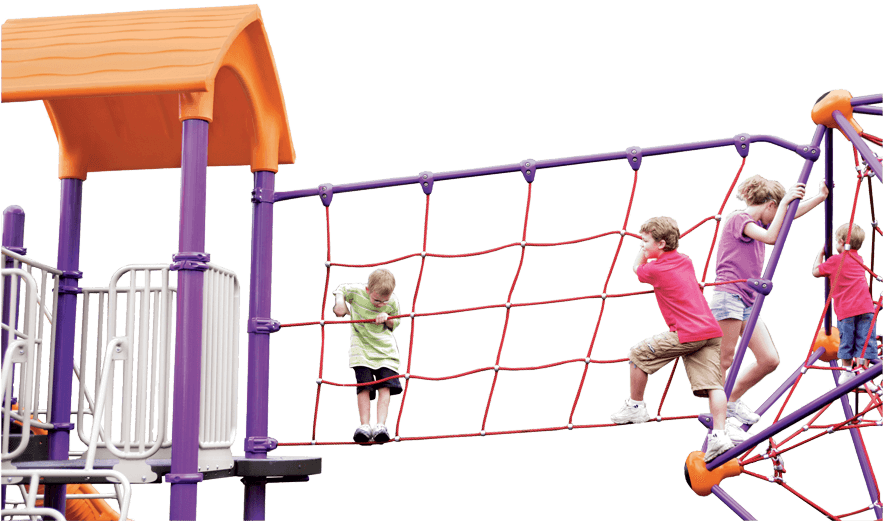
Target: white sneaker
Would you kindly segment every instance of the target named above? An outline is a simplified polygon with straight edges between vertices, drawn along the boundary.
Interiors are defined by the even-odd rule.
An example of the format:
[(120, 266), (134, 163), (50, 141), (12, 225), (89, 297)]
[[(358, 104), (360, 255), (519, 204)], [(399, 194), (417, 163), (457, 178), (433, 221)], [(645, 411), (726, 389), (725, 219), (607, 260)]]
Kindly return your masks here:
[(733, 443), (737, 445), (743, 442), (748, 438), (748, 434), (740, 428), (741, 424), (737, 421), (728, 420), (725, 425), (725, 431), (727, 435)]
[(840, 376), (838, 385), (842, 385), (855, 378), (857, 374), (851, 370), (842, 370)]
[(709, 462), (735, 446), (726, 433), (719, 435), (711, 433), (707, 437), (707, 446), (704, 461)]
[(353, 436), (353, 440), (357, 443), (366, 443), (371, 441), (373, 437), (371, 425), (364, 424), (357, 428)]
[(390, 437), (387, 429), (384, 424), (376, 424), (373, 430), (373, 441), (377, 443), (385, 443), (389, 441)]
[(648, 421), (650, 417), (646, 408), (646, 404), (642, 403), (638, 405), (629, 405), (628, 400), (627, 399), (621, 409), (611, 415), (611, 420), (617, 424), (625, 424), (632, 423), (636, 424)]
[(727, 418), (734, 418), (744, 424), (748, 424), (752, 425), (756, 423), (760, 420), (760, 416), (749, 409), (740, 399), (735, 402), (727, 402)]

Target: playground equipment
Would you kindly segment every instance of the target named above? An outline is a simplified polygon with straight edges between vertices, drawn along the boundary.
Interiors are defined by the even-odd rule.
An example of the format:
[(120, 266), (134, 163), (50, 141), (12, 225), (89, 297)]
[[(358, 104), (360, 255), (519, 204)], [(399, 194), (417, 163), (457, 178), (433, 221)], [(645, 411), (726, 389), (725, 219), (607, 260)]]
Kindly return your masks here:
[[(252, 281), (249, 360), (250, 382), (245, 457), (233, 457), (231, 450), (235, 435), (238, 357), (238, 284), (235, 274), (211, 263), (204, 246), (206, 169), (208, 165), (250, 165), (257, 176), (275, 175), (279, 163), (293, 163), (294, 157), (282, 93), (258, 6), (13, 20), (3, 24), (3, 102), (43, 100), (60, 144), (59, 171), (62, 205), (57, 267), (45, 266), (25, 257), (21, 209), (7, 211), (3, 256), (7, 295), (4, 301), (4, 505), (6, 486), (29, 478), (25, 509), (3, 510), (3, 514), (57, 515), (66, 511), (66, 483), (115, 483), (122, 516), (127, 514), (130, 483), (171, 482), (171, 519), (195, 519), (197, 482), (238, 475), (245, 484), (245, 519), (262, 519), (266, 483), (304, 480), (320, 471), (320, 458), (266, 458), (275, 443), (267, 437), (266, 356), (267, 331), (261, 324), (270, 309)], [(79, 288), (79, 240), (83, 182), (88, 172), (181, 167), (182, 171), (181, 220), (178, 252), (171, 266), (128, 266), (115, 273), (108, 288)], [(76, 372), (80, 380), (76, 428), (89, 449), (77, 459), (70, 459), (72, 377)], [(128, 31), (134, 24), (144, 29), (130, 49), (99, 35)], [(84, 309), (79, 364), (75, 363), (77, 305)], [(91, 353), (86, 338), (90, 324), (107, 333), (97, 337), (97, 349)], [(23, 330), (18, 328), (18, 287), (24, 290)], [(37, 483), (45, 484), (45, 507), (36, 507)], [(35, 445), (31, 426), (48, 430), (46, 438)], [(13, 398), (21, 405), (21, 415), (10, 412)], [(12, 419), (21, 423), (21, 434), (12, 434)], [(51, 323), (49, 339), (44, 336), (44, 318)], [(37, 407), (42, 395), (50, 398), (45, 409)], [(195, 34), (204, 45), (186, 46)], [(59, 61), (65, 62), (65, 74), (55, 74)], [(258, 222), (261, 204), (258, 193), (255, 208)], [(18, 379), (11, 378), (13, 365), (19, 366)], [(172, 400), (167, 393), (174, 372)], [(43, 451), (22, 459), (29, 449)], [(40, 286), (28, 272), (36, 270)], [(48, 364), (38, 363), (46, 353)]]
[[(830, 144), (832, 131), (819, 122), (810, 145), (797, 145), (773, 136), (746, 135), (699, 143), (647, 148), (632, 147), (620, 152), (443, 173), (424, 172), (414, 177), (284, 192), (275, 191), (275, 170), (294, 159), (281, 90), (256, 6), (59, 18), (54, 26), (81, 31), (70, 51), (120, 59), (115, 50), (88, 43), (90, 26), (113, 31), (133, 22), (158, 25), (155, 37), (141, 51), (162, 56), (181, 27), (204, 32), (216, 45), (186, 64), (161, 61), (125, 74), (100, 73), (109, 77), (87, 83), (68, 83), (71, 79), (40, 75), (52, 64), (17, 56), (14, 66), (4, 68), (3, 101), (44, 100), (59, 139), (63, 208), (57, 269), (26, 258), (12, 208), (9, 241), (4, 235), (4, 256), (10, 264), (5, 287), (25, 286), (22, 330), (17, 328), (17, 311), (2, 321), (15, 332), (5, 347), (4, 376), (18, 364), (17, 389), (4, 394), (4, 423), (22, 422), (17, 454), (4, 452), (4, 477), (31, 478), (25, 513), (55, 515), (36, 506), (37, 482), (47, 483), (47, 508), (64, 512), (67, 497), (62, 484), (85, 478), (115, 483), (122, 516), (127, 514), (128, 483), (171, 482), (171, 519), (195, 518), (197, 483), (204, 479), (238, 476), (245, 478), (245, 518), (262, 519), (265, 485), (275, 481), (302, 481), (319, 470), (319, 458), (266, 458), (279, 443), (268, 435), (267, 416), (270, 335), (283, 326), (270, 316), (273, 203), (317, 195), (328, 213), (334, 193), (418, 183), (427, 199), (423, 247), (418, 254), (422, 267), (426, 257), (454, 256), (427, 252), (429, 201), (434, 183), (464, 177), (520, 172), (528, 183), (528, 202), (522, 239), (504, 247), (521, 248), (521, 260), (529, 248), (554, 245), (527, 241), (526, 229), (532, 183), (539, 170), (575, 164), (625, 160), (636, 176), (643, 157), (700, 149), (733, 146), (744, 161), (751, 143), (770, 142), (806, 159), (800, 180), (806, 182), (824, 135)], [(107, 288), (78, 288), (79, 208), (86, 171), (182, 167), (181, 228), (179, 250), (171, 266), (128, 266), (114, 274)], [(250, 298), (246, 458), (232, 457), (231, 418), (235, 418), (238, 288), (234, 274), (210, 263), (204, 246), (205, 166), (249, 164), (255, 177)], [(68, 460), (70, 417), (64, 409), (72, 397), (72, 373), (80, 377), (76, 429), (89, 450), (77, 460)], [(798, 411), (807, 414), (880, 375), (879, 363), (859, 378), (834, 390)], [(31, 426), (48, 429), (48, 451), (28, 463), (18, 457), (34, 444)], [(26, 30), (54, 39), (44, 20), (6, 22), (4, 38)], [(43, 317), (50, 316), (51, 377), (36, 377), (38, 361), (43, 359)], [(701, 475), (693, 477), (745, 519), (751, 516), (703, 474), (703, 465), (693, 465)], [(768, 289), (795, 211), (792, 207), (766, 273), (757, 283)], [(880, 166), (852, 124), (843, 133), (854, 142), (873, 173), (880, 177)], [(751, 438), (753, 448), (803, 416), (793, 413)], [(733, 453), (719, 458), (705, 469), (716, 475), (735, 474)], [(316, 428), (321, 385), (342, 385), (323, 380), (320, 364), (312, 439), (290, 444), (321, 445)], [(76, 346), (76, 307), (84, 309), (81, 336), (98, 329), (93, 352), (84, 339)], [(500, 363), (506, 327), (494, 364), (476, 370), (494, 372), (494, 383), (502, 372), (541, 368), (506, 367)], [(155, 382), (169, 381), (175, 373), (170, 437), (167, 431), (169, 399)], [(492, 386), (480, 430), (454, 436), (482, 436), (508, 433), (485, 428), (493, 396)], [(592, 359), (593, 340), (585, 357), (560, 362), (583, 364), (583, 382), (591, 364), (622, 361)], [(816, 361), (811, 357), (771, 400), (770, 407)], [(567, 424), (519, 432), (599, 427), (573, 423), (579, 390)], [(511, 289), (505, 301), (491, 307), (506, 308), (507, 325), (511, 308), (550, 302), (513, 303)], [(881, 97), (847, 98), (849, 108), (881, 103)], [(829, 112), (835, 126), (849, 120), (842, 103)], [(621, 228), (604, 234), (620, 235), (613, 264), (628, 233), (628, 215)], [(324, 307), (319, 320), (284, 325), (325, 327), (346, 321), (324, 321)], [(42, 383), (51, 384), (51, 397), (44, 411), (38, 406)], [(448, 311), (416, 312), (416, 291), (411, 312), (401, 318), (417, 319)], [(606, 300), (627, 295), (607, 292), (607, 281), (601, 294), (573, 298)], [(66, 461), (76, 461), (77, 473), (57, 474)], [(147, 70), (157, 66), (176, 72), (162, 79)], [(868, 483), (874, 510), (879, 518), (879, 494)], [(746, 347), (741, 344), (731, 374), (735, 377)], [(396, 441), (446, 437), (398, 435)], [(22, 414), (11, 413), (13, 394), (21, 404)], [(410, 357), (405, 389), (412, 379), (434, 379), (410, 373)], [(830, 431), (844, 430), (856, 415), (848, 412), (846, 422)], [(18, 309), (12, 291), (4, 310)], [(334, 265), (329, 251), (326, 257), (326, 278)], [(4, 61), (14, 47), (4, 42)], [(728, 459), (728, 471), (714, 473)], [(708, 220), (720, 222), (720, 210)], [(759, 316), (762, 297), (751, 319)]]

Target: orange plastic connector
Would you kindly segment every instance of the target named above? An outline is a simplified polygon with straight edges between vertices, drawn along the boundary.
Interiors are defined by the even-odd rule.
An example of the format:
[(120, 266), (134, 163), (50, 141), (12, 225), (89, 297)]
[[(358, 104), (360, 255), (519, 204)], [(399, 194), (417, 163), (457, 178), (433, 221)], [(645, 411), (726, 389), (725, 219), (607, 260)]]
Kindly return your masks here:
[(710, 495), (713, 486), (719, 485), (722, 480), (728, 477), (739, 476), (742, 472), (742, 467), (735, 458), (727, 462), (711, 471), (707, 470), (703, 452), (699, 451), (690, 452), (684, 467), (685, 471), (685, 477), (688, 484), (697, 495), (704, 496)]
[(839, 111), (851, 124), (857, 133), (861, 134), (864, 129), (853, 119), (853, 110), (851, 104), (852, 95), (848, 91), (842, 90), (833, 90), (821, 96), (814, 106), (811, 113), (812, 119), (814, 123), (824, 125), (829, 128), (837, 128), (842, 131), (839, 127), (834, 119), (833, 114), (835, 110)]
[(840, 342), (840, 335), (839, 331), (836, 327), (832, 327), (830, 335), (826, 334), (823, 328), (819, 331), (813, 344), (813, 352), (820, 347), (825, 348), (825, 353), (820, 356), (820, 360), (827, 362), (837, 359)]

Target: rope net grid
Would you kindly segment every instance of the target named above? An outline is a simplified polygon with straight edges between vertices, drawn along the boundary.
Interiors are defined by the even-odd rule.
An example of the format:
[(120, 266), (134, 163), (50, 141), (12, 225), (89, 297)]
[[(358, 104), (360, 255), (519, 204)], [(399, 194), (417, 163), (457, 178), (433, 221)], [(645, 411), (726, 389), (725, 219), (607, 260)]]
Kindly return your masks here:
[[(400, 316), (403, 325), (408, 323), (412, 326), (409, 331), (400, 326), (395, 333), (402, 356), (400, 371), (405, 389), (397, 412), (393, 405), (387, 425), (394, 426), (395, 441), (485, 436), (514, 433), (541, 432), (614, 426), (609, 421), (580, 423), (577, 413), (582, 393), (592, 390), (590, 396), (604, 396), (593, 416), (600, 413), (604, 420), (627, 392), (627, 378), (624, 370), (613, 376), (608, 373), (601, 377), (608, 382), (622, 380), (622, 392), (614, 391), (608, 400), (610, 389), (594, 388), (601, 382), (587, 376), (591, 370), (598, 371), (599, 366), (613, 367), (627, 361), (626, 357), (601, 356), (603, 350), (597, 342), (605, 311), (609, 313), (622, 302), (621, 312), (628, 313), (636, 308), (636, 298), (643, 301), (642, 312), (659, 322), (655, 299), (640, 296), (653, 293), (637, 281), (631, 270), (631, 262), (637, 242), (638, 217), (632, 218), (632, 207), (641, 177), (640, 171), (634, 171), (626, 208), (621, 226), (580, 237), (563, 237), (557, 240), (535, 239), (529, 234), (534, 184), (528, 184), (519, 237), (513, 242), (503, 241), (464, 253), (451, 253), (447, 250), (426, 248), (431, 243), (433, 224), (430, 207), (431, 195), (425, 195), (422, 246), (398, 256), (363, 264), (338, 260), (332, 249), (334, 225), (329, 207), (325, 209), (326, 252), (325, 283), (322, 313), (318, 319), (287, 323), (283, 327), (298, 329), (319, 329), (321, 337), (321, 351), (317, 359), (318, 371), (311, 437), (310, 441), (281, 442), (279, 446), (355, 444), (347, 441), (321, 440), (322, 431), (317, 429), (323, 418), (318, 408), (323, 398), (322, 387), (353, 387), (351, 375), (340, 371), (334, 371), (347, 376), (336, 380), (325, 379), (328, 364), (340, 365), (340, 345), (348, 347), (348, 326), (349, 320), (336, 318), (330, 312), (331, 292), (338, 283), (357, 281), (352, 277), (338, 278), (333, 269), (354, 268), (364, 274), (361, 279), (367, 280), (367, 273), (379, 266), (388, 267), (398, 276), (406, 262), (419, 263), (413, 294), (400, 293), (401, 284), (397, 289), (402, 308)], [(530, 260), (543, 254), (559, 263), (565, 255), (552, 252), (579, 245), (598, 244), (603, 241), (614, 245), (612, 253), (607, 253), (608, 264), (600, 289), (553, 298), (521, 300), (514, 298), (523, 273), (531, 266)], [(424, 310), (420, 298), (424, 272), (431, 263), (454, 259), (469, 260), (496, 254), (505, 258), (495, 259), (501, 270), (515, 266), (511, 284), (504, 298), (490, 298), (502, 294), (498, 289), (483, 288), (477, 293), (484, 294), (484, 304), (463, 303), (456, 298), (462, 292), (454, 291), (449, 307)], [(440, 410), (432, 405), (440, 406), (444, 410), (445, 399), (443, 395), (434, 400), (418, 394), (419, 385), (429, 381), (441, 387), (465, 378), (478, 378), (487, 391), (474, 397), (474, 401), (482, 404), (483, 414), (480, 430), (424, 435), (407, 435), (402, 427), (402, 418), (409, 405), (419, 396), (430, 405), (429, 410)], [(502, 409), (501, 405), (493, 401), (495, 392), (504, 388), (506, 382), (517, 388), (529, 388), (529, 372), (541, 370), (562, 372), (555, 380), (562, 383), (559, 390), (563, 391), (569, 386), (573, 394), (573, 381), (579, 381), (567, 421), (552, 421), (540, 427), (525, 427), (521, 425), (511, 425), (492, 414), (493, 408)], [(774, 464), (770, 477), (746, 469), (746, 474), (780, 484), (809, 505), (831, 517), (835, 517), (786, 484), (783, 477), (785, 472), (783, 453), (804, 445), (809, 440), (795, 441), (802, 433), (821, 431), (813, 439), (839, 431), (858, 430), (881, 425), (878, 421), (865, 419), (866, 415), (876, 413), (878, 417), (883, 417), (878, 393), (866, 392), (868, 403), (849, 421), (826, 420), (830, 423), (821, 423), (822, 414), (831, 406), (826, 407), (809, 422), (782, 441), (770, 440), (765, 452), (758, 454), (759, 446), (739, 460), (745, 466), (768, 460)], [(451, 331), (433, 331), (430, 325), (434, 317), (452, 317), (467, 322), (465, 315), (481, 315), (486, 336), (477, 342), (462, 342), (462, 350), (454, 351), (454, 358), (468, 352), (469, 359), (490, 360), (494, 363), (441, 373), (412, 372), (412, 360), (418, 360), (414, 367), (437, 367), (446, 356), (432, 357), (430, 353), (420, 351), (420, 335), (432, 337)], [(529, 335), (538, 328), (519, 329), (518, 325), (530, 320), (551, 325), (561, 321), (561, 315), (578, 314), (573, 311), (544, 311), (566, 305), (582, 307), (582, 314), (588, 317), (582, 323), (583, 332), (579, 337), (584, 352), (577, 356), (550, 358), (544, 350), (527, 351), (531, 356), (524, 357), (522, 363), (513, 363), (517, 349), (508, 348), (514, 335), (526, 339), (528, 344), (542, 342), (542, 335)], [(693, 243), (682, 242), (679, 251), (691, 253), (698, 279), (707, 283), (714, 279), (711, 262), (725, 208), (746, 164), (744, 158), (735, 176), (727, 181), (726, 194), (719, 199), (713, 212), (687, 226), (681, 223), (682, 238), (693, 233), (696, 239), (706, 223), (713, 223), (703, 238), (708, 250), (697, 256), (698, 247)], [(651, 420), (661, 421), (696, 418), (696, 414), (663, 413), (663, 406), (672, 386), (679, 363), (675, 362), (659, 373), (668, 373), (666, 377), (654, 377), (648, 387), (648, 409), (654, 408), (653, 385), (665, 383), (655, 416)], [(629, 347), (642, 338), (641, 334), (620, 334), (621, 341), (610, 342), (610, 353), (626, 355)], [(548, 410), (561, 419), (561, 408), (547, 401)], [(675, 384), (673, 393), (689, 394), (689, 387)], [(833, 372), (830, 367), (808, 365), (806, 370), (817, 369)], [(705, 400), (700, 404), (694, 401), (692, 410), (705, 409)], [(779, 418), (793, 395), (789, 394), (779, 412)], [(472, 406), (464, 413), (473, 417), (478, 407)], [(351, 398), (344, 400), (344, 410), (352, 409)], [(345, 333), (332, 341), (332, 331)], [(857, 199), (863, 177), (860, 175), (856, 195)], [(641, 220), (657, 214), (641, 214)], [(536, 423), (535, 411), (531, 411), (532, 423)], [(464, 284), (470, 293), (474, 293), (472, 286)], [(535, 183), (538, 191), (543, 188), (542, 183)], [(872, 269), (865, 266), (872, 276), (876, 276)], [(447, 346), (445, 355), (450, 355), (451, 349)], [(517, 417), (524, 418), (523, 408)], [(879, 227), (873, 226), (875, 232), (881, 233)], [(524, 319), (515, 319), (524, 312)], [(487, 239), (482, 234), (470, 234)], [(333, 359), (328, 355), (336, 352)], [(584, 310), (591, 305), (589, 313)], [(539, 264), (550, 262), (544, 259)], [(855, 215), (854, 205), (851, 219)], [(527, 383), (516, 382), (520, 379)]]

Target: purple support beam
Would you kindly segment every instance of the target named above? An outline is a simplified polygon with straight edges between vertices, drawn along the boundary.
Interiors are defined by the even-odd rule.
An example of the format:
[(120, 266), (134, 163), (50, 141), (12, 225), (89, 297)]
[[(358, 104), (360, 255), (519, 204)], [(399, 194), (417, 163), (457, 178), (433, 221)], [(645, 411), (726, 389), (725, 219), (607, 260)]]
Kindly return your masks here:
[(753, 516), (733, 498), (728, 494), (718, 485), (714, 485), (711, 489), (712, 493), (716, 496), (735, 513), (743, 520), (749, 520), (754, 521), (755, 517)]
[(876, 176), (883, 182), (883, 168), (881, 168), (881, 164), (877, 159), (875, 155), (870, 149), (864, 139), (860, 137), (856, 131), (845, 117), (838, 110), (832, 112), (833, 118), (840, 128), (870, 167)]
[[(825, 182), (829, 190), (829, 194), (824, 203), (824, 214), (825, 226), (824, 230), (825, 256), (826, 261), (833, 253), (833, 206), (834, 196), (833, 167), (833, 129), (827, 128), (825, 134)], [(824, 324), (826, 334), (831, 335), (832, 309), (833, 306), (829, 306), (825, 313)], [(824, 295), (826, 303), (830, 292), (830, 279), (824, 276)]]
[(877, 107), (872, 107), (858, 106), (853, 108), (853, 113), (860, 113), (879, 116), (883, 115), (883, 108)]
[[(725, 387), (725, 392), (728, 398), (734, 386), (747, 346), (756, 325), (766, 295), (758, 294), (750, 316), (735, 354), (734, 360), (728, 372)], [(799, 204), (797, 201), (792, 201), (789, 205), (770, 259), (762, 276), (766, 280), (772, 280), (779, 259)], [(797, 182), (806, 184), (812, 169), (814, 159), (806, 159)], [(823, 125), (817, 125), (812, 141), (811, 146), (818, 147), (827, 128)]]
[(713, 470), (731, 459), (739, 456), (759, 444), (789, 427), (837, 399), (847, 395), (851, 391), (880, 376), (883, 371), (883, 363), (878, 362), (845, 384), (834, 388), (797, 410), (779, 420), (760, 432), (750, 437), (742, 443), (724, 452), (706, 465), (707, 470)]
[(198, 469), (198, 447), (200, 403), (204, 263), (209, 258), (205, 251), (206, 188), (207, 153), (209, 122), (193, 119), (183, 121), (182, 140), (182, 170), (179, 239), (179, 254), (174, 257), (173, 269), (178, 269), (177, 294), (177, 315), (174, 381), (171, 472), (165, 479), (171, 483), (170, 520), (196, 520), (197, 484), (203, 479)]
[(879, 103), (883, 103), (883, 94), (876, 94), (872, 95), (856, 97), (853, 97), (850, 102), (853, 107), (866, 105)]
[[(257, 328), (255, 324), (270, 324), (271, 309), (273, 201), (275, 185), (275, 172), (259, 171), (254, 174), (253, 220), (251, 254), (251, 270), (249, 304), (247, 405), (246, 420), (246, 458), (265, 460), (268, 444), (260, 442), (268, 438), (269, 364), (270, 328)], [(265, 504), (266, 484), (245, 482), (244, 520), (265, 520)]]
[[(628, 153), (624, 151), (536, 161), (535, 168), (540, 169), (625, 159)], [(641, 150), (644, 157), (735, 145), (733, 138), (646, 148)], [(483, 176), (504, 173), (521, 172), (521, 163), (438, 173), (433, 175), (435, 181)], [(337, 185), (333, 187), (334, 193), (357, 191), (419, 183), (423, 180), (419, 174), (417, 176), (396, 178)], [(764, 142), (771, 143), (791, 151), (798, 152), (798, 145), (774, 136), (758, 135), (748, 137), (748, 142)], [(274, 202), (319, 195), (319, 188), (275, 193)]]
[[(22, 208), (18, 206), (8, 206), (3, 213), (2, 247), (19, 254), (23, 255), (27, 252), (23, 246), (25, 214)], [(4, 284), (4, 291), (0, 298), (2, 298), (2, 322), (16, 328), (18, 319), (16, 314), (15, 324), (10, 324), (11, 314), (11, 308), (18, 309), (19, 296), (18, 292), (13, 296), (11, 290), (11, 277), (5, 277)], [(0, 334), (0, 359), (4, 359), (9, 340), (9, 332), (3, 329)], [(6, 507), (6, 484), (0, 487), (0, 510)], [(14, 264), (13, 259), (7, 259), (6, 264), (3, 268), (12, 268)], [(14, 297), (15, 304), (11, 305)]]
[[(821, 347), (812, 353), (809, 359), (796, 370), (792, 374), (763, 404), (754, 411), (759, 415), (762, 415), (770, 408), (774, 405), (776, 401), (788, 391), (800, 375), (806, 371), (805, 367), (814, 364), (825, 352), (825, 348)], [(741, 426), (746, 431), (752, 426), (748, 424)]]
[[(57, 268), (64, 273), (60, 276), (57, 310), (55, 317), (55, 351), (52, 376), (52, 393), (50, 397), (51, 414), (49, 420), (55, 427), (49, 434), (49, 460), (69, 460), (69, 434), (74, 425), (70, 422), (76, 317), (77, 295), (80, 291), (77, 280), (83, 275), (78, 271), (79, 261), (81, 216), (83, 181), (79, 179), (61, 179), (61, 203)], [(64, 513), (66, 505), (66, 485), (47, 485), (45, 489), (46, 506)]]

